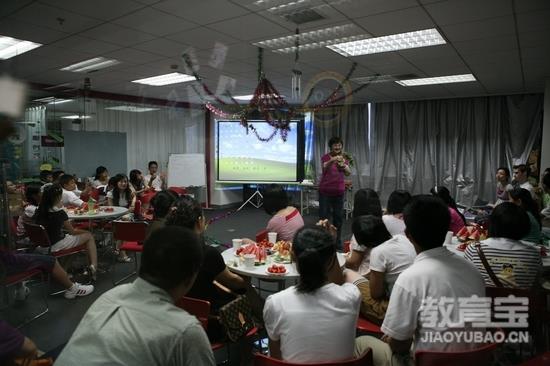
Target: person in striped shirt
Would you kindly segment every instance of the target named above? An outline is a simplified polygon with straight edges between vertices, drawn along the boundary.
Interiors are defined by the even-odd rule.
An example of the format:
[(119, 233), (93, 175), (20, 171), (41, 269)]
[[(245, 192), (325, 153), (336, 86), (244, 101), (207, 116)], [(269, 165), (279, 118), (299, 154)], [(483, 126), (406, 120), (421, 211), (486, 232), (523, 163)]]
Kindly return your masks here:
[[(519, 288), (530, 288), (535, 284), (542, 267), (541, 255), (538, 247), (519, 241), (529, 232), (530, 226), (529, 217), (524, 209), (509, 202), (505, 202), (495, 207), (490, 217), (489, 232), (489, 238), (481, 242), (481, 248), (491, 268), (504, 287)], [(470, 244), (465, 251), (465, 258), (473, 263), (481, 273), (487, 286), (495, 286), (487, 272), (474, 246)]]

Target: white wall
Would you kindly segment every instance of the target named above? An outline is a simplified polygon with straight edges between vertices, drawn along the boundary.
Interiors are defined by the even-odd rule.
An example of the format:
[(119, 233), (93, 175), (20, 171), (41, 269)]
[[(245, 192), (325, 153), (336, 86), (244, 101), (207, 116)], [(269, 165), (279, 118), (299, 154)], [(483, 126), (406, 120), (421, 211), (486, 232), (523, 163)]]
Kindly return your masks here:
[(544, 97), (543, 123), (542, 131), (541, 152), (541, 164), (540, 168), (541, 172), (550, 166), (550, 77), (546, 81)]

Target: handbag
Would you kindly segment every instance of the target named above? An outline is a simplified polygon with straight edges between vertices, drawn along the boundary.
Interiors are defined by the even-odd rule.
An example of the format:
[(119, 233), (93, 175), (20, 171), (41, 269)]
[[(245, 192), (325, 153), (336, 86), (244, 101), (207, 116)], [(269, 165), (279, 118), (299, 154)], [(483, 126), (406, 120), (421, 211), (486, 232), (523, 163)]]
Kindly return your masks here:
[(490, 266), (482, 250), (481, 246), (479, 242), (476, 242), (475, 245), (476, 250), (479, 257), (487, 273), (491, 279), (495, 287), (504, 287)]
[(231, 341), (235, 342), (248, 333), (255, 326), (253, 318), (252, 308), (248, 299), (245, 295), (239, 295), (237, 298), (220, 308), (219, 313), (219, 320), (226, 332), (227, 338)]

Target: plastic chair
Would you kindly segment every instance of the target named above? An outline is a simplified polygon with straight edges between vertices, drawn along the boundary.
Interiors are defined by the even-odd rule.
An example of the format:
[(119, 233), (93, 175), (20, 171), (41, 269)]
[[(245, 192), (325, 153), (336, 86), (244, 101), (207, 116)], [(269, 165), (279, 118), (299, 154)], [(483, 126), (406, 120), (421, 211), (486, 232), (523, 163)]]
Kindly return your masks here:
[(282, 360), (275, 359), (265, 355), (256, 353), (254, 356), (254, 366), (319, 366), (366, 366), (373, 365), (372, 353), (372, 349), (368, 349), (360, 358), (343, 361), (334, 362), (314, 363), (306, 363), (308, 364), (287, 362)]
[[(114, 262), (113, 265), (113, 275), (112, 280), (114, 285), (117, 285), (123, 281), (131, 277), (137, 273), (138, 268), (137, 253), (143, 251), (143, 243), (147, 235), (147, 230), (148, 226), (147, 222), (139, 221), (140, 222), (124, 221), (115, 221), (112, 223), (113, 229), (113, 238), (115, 241), (121, 241), (123, 242), (119, 248), (122, 252), (122, 250), (133, 253), (134, 261), (134, 271), (117, 281), (114, 278)], [(113, 260), (116, 261), (116, 255)]]
[(360, 317), (359, 316), (357, 323), (356, 328), (359, 332), (366, 333), (370, 333), (378, 335), (382, 335), (383, 333), (380, 328), (380, 326), (364, 318)]
[(255, 240), (257, 244), (258, 243), (265, 239), (266, 241), (268, 238), (268, 233), (267, 229), (264, 229), (260, 231), (256, 234)]
[(53, 256), (59, 258), (75, 254), (82, 252), (87, 251), (86, 243), (75, 247), (53, 252), (51, 251), (52, 245), (45, 229), (42, 225), (26, 223), (24, 224), (25, 230), (30, 240), (34, 245), (42, 247), (48, 248), (48, 254)]
[(172, 191), (178, 194), (179, 196), (187, 194), (187, 192), (186, 188), (182, 187), (168, 187), (168, 190)]
[(494, 352), (497, 347), (496, 342), (491, 344), (488, 344), (473, 350), (456, 352), (444, 352), (422, 351), (415, 352), (415, 365), (420, 366), (439, 366), (443, 365), (448, 366), (479, 365), (491, 365), (494, 357)]
[[(5, 298), (7, 304), (9, 303), (8, 288), (24, 282), (34, 277), (39, 276), (41, 277), (41, 282), (44, 284), (48, 282), (48, 277), (45, 273), (38, 269), (33, 269), (28, 271), (22, 272), (7, 276), (2, 280), (1, 285), (3, 289)], [(42, 296), (44, 304), (43, 309), (31, 316), (31, 318), (18, 325), (17, 328), (19, 328), (41, 317), (46, 314), (49, 310), (49, 306), (47, 300), (47, 293), (46, 286), (43, 286)]]

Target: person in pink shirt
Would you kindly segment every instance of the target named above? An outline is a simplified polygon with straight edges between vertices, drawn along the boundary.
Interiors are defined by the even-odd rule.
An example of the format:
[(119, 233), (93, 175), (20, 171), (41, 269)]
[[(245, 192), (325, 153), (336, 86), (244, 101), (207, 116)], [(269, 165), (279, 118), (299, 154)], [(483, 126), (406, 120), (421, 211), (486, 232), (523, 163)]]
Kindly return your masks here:
[(454, 200), (451, 196), (449, 191), (446, 187), (442, 186), (434, 186), (430, 191), (431, 194), (438, 197), (443, 200), (448, 207), (451, 220), (450, 219), (449, 231), (452, 231), (455, 236), (466, 224), (466, 221), (463, 215), (459, 211)]
[(267, 224), (266, 228), (268, 232), (277, 232), (277, 240), (292, 241), (295, 233), (304, 226), (304, 221), (298, 209), (293, 206), (290, 206), (288, 197), (284, 189), (279, 184), (272, 184), (264, 191), (264, 201), (263, 205), (266, 212), (272, 217)]
[(343, 209), (345, 189), (344, 177), (351, 174), (349, 163), (343, 156), (343, 141), (338, 137), (332, 137), (329, 141), (330, 152), (321, 157), (322, 167), (322, 174), (319, 186), (319, 218), (323, 220), (328, 218), (337, 229), (337, 244), (340, 246), (341, 227), (343, 222)]

